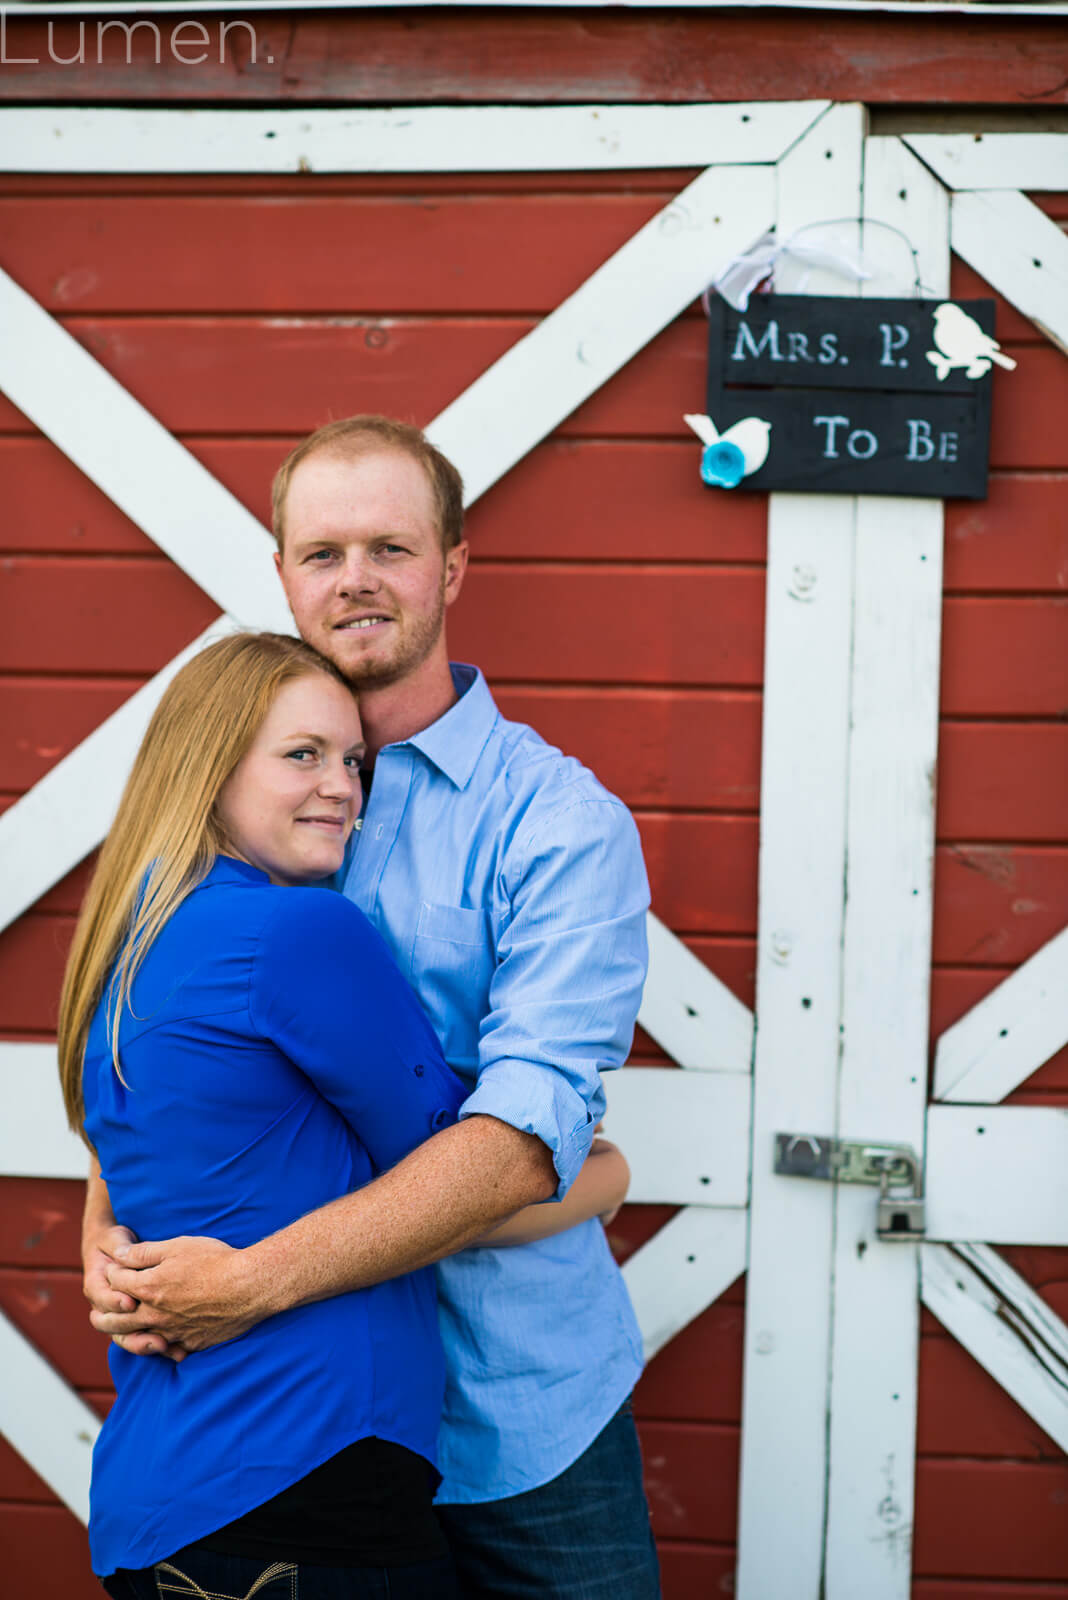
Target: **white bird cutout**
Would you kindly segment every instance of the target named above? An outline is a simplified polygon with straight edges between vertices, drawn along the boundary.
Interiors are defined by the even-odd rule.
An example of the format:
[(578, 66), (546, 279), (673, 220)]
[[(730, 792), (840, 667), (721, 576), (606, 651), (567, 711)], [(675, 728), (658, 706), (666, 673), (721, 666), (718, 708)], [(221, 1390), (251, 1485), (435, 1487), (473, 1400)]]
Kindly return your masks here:
[(756, 473), (769, 455), (771, 423), (756, 417), (743, 418), (721, 434), (706, 414), (684, 414), (684, 420), (706, 447), (702, 456), (701, 477), (707, 485), (728, 488), (735, 487), (742, 477)]
[(993, 363), (1011, 371), (1017, 367), (1016, 361), (1002, 353), (998, 341), (984, 332), (973, 318), (952, 302), (935, 307), (933, 340), (938, 349), (926, 352), (927, 358), (935, 368), (938, 381), (944, 380), (951, 369), (964, 368), (966, 377), (978, 378), (989, 372)]

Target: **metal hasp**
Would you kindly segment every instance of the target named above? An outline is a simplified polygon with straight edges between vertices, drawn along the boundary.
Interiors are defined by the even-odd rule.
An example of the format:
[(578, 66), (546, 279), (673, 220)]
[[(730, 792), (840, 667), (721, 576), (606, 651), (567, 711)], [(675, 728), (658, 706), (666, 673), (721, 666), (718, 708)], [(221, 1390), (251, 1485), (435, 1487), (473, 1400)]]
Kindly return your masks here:
[[(911, 1146), (843, 1141), (821, 1135), (776, 1133), (774, 1167), (775, 1174), (877, 1186), (880, 1190), (876, 1223), (876, 1234), (889, 1241), (923, 1238), (925, 1230), (925, 1209), (922, 1171), (918, 1157)], [(899, 1196), (890, 1191), (906, 1188), (910, 1192)]]

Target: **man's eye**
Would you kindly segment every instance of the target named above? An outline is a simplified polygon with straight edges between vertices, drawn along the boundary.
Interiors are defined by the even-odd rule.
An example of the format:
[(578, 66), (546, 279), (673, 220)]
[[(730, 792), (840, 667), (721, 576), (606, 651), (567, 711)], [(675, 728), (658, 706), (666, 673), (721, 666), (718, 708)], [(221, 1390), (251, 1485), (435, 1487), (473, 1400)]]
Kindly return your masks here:
[(307, 558), (310, 562), (321, 563), (332, 559), (335, 553), (331, 550), (327, 549), (313, 551)]
[(407, 547), (392, 543), (381, 546), (382, 553), (391, 554), (403, 554), (407, 553)]

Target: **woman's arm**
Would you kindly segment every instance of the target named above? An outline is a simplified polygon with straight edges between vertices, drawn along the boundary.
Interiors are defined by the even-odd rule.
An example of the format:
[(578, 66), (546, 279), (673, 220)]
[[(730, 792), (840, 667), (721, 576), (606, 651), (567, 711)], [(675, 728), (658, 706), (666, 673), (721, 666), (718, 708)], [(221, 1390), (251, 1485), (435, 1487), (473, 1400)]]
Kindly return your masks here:
[(621, 1151), (608, 1140), (596, 1138), (583, 1166), (564, 1199), (558, 1203), (537, 1203), (530, 1205), (475, 1241), (475, 1245), (508, 1246), (524, 1244), (556, 1235), (596, 1216), (606, 1225), (612, 1220), (625, 1199), (630, 1179), (630, 1169)]

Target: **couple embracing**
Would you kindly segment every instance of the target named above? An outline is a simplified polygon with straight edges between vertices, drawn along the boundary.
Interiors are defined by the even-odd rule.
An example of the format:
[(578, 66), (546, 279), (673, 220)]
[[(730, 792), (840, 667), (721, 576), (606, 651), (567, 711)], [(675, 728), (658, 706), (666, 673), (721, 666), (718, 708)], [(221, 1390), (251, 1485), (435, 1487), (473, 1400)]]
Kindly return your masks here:
[(500, 715), (479, 672), (448, 661), (444, 618), (466, 572), (460, 476), (417, 429), (377, 416), (324, 426), (289, 455), (273, 484), (277, 568), (303, 640), (240, 633), (207, 648), (175, 677), (151, 722), (81, 913), (60, 1005), (60, 1065), (68, 1113), (93, 1150), (84, 1233), (86, 1285), (95, 1326), (109, 1335), (117, 1399), (94, 1451), (90, 1533), (94, 1570), (118, 1600), (178, 1595), (291, 1600), (516, 1596), (653, 1600), (660, 1592), (629, 1397), (641, 1365), (639, 1331), (600, 1223), (622, 1202), (628, 1175), (622, 1156), (594, 1133), (604, 1102), (599, 1073), (625, 1060), (644, 980), (647, 886), (633, 820), (583, 767)]

